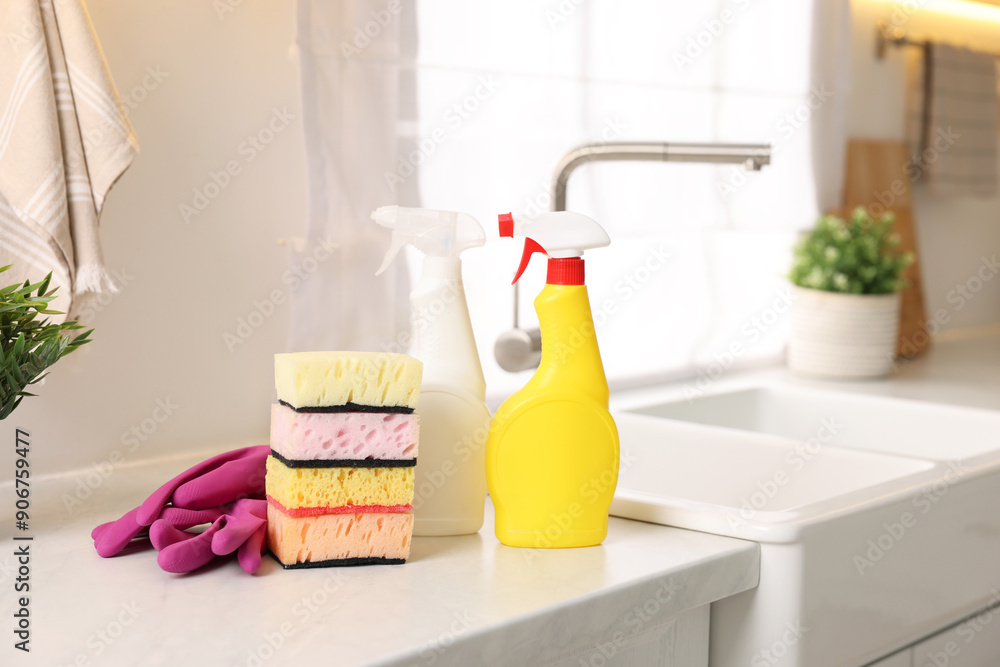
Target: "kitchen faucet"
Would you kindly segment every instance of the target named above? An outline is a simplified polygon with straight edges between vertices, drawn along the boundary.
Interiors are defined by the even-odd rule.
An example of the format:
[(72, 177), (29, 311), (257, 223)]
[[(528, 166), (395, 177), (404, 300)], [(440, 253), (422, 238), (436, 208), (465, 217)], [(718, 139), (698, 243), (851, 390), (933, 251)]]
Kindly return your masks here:
[[(600, 143), (577, 146), (562, 157), (555, 168), (551, 188), (552, 211), (566, 211), (566, 195), (569, 178), (577, 168), (589, 162), (612, 161), (638, 161), (742, 164), (746, 170), (758, 171), (765, 165), (770, 164), (771, 146), (767, 144), (728, 144), (696, 143), (632, 142)], [(494, 353), (499, 366), (510, 373), (537, 367), (541, 357), (541, 339), (539, 329), (522, 329), (519, 325), (519, 284), (514, 284), (513, 328), (499, 336), (495, 344)]]

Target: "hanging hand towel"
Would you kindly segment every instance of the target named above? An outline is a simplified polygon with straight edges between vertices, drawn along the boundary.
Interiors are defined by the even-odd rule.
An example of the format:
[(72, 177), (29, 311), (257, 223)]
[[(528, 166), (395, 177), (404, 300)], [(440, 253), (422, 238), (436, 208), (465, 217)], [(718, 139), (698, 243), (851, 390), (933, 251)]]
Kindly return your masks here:
[(938, 194), (972, 194), (991, 197), (997, 190), (997, 150), (998, 104), (996, 74), (996, 60), (994, 56), (944, 44), (931, 43), (911, 60), (907, 115), (907, 130), (916, 171), (910, 173), (926, 179), (930, 190)]
[(5, 280), (37, 280), (52, 270), (53, 284), (61, 286), (60, 297), (52, 306), (62, 311), (79, 310), (81, 296), (115, 290), (105, 267), (97, 228), (106, 194), (138, 153), (138, 144), (82, 0), (3, 0), (0, 4), (0, 34), (5, 35), (4, 56), (0, 58), (0, 265), (13, 264)]

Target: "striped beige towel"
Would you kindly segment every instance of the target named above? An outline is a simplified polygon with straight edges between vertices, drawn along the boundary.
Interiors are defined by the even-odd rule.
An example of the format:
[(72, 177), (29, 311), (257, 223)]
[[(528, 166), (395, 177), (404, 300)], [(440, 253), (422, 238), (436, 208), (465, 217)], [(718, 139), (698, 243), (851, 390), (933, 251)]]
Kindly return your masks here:
[(996, 59), (992, 55), (944, 44), (931, 43), (913, 55), (908, 72), (907, 134), (911, 147), (913, 169), (908, 169), (912, 177), (925, 179), (931, 191), (940, 194), (972, 194), (991, 197), (997, 190), (998, 105)]
[(4, 35), (0, 60), (0, 266), (12, 264), (14, 268), (0, 275), (3, 285), (27, 279), (38, 280), (51, 270), (54, 284), (60, 286), (60, 297), (53, 306), (62, 311), (79, 310), (81, 297), (115, 289), (104, 265), (97, 223), (108, 191), (135, 157), (139, 146), (117, 92), (86, 9), (82, 0), (1, 0), (0, 5), (0, 35)]

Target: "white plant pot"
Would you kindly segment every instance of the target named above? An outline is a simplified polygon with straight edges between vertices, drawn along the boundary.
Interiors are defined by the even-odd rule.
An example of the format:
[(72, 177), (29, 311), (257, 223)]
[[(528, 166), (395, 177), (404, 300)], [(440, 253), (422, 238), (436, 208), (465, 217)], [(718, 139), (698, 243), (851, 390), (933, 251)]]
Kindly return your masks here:
[(898, 293), (883, 295), (859, 295), (835, 293), (795, 286), (793, 292), (791, 335), (788, 354), (788, 366), (795, 372), (815, 376), (844, 379), (873, 378), (887, 376), (893, 368), (899, 323), (900, 298)]

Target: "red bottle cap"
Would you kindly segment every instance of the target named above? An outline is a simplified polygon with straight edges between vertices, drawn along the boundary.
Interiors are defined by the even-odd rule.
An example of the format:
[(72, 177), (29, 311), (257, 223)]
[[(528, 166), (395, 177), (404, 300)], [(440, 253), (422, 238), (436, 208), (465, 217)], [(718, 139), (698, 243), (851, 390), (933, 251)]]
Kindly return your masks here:
[(585, 276), (584, 261), (581, 257), (573, 257), (571, 258), (549, 258), (547, 268), (547, 275), (546, 282), (549, 284), (562, 285), (583, 285)]

